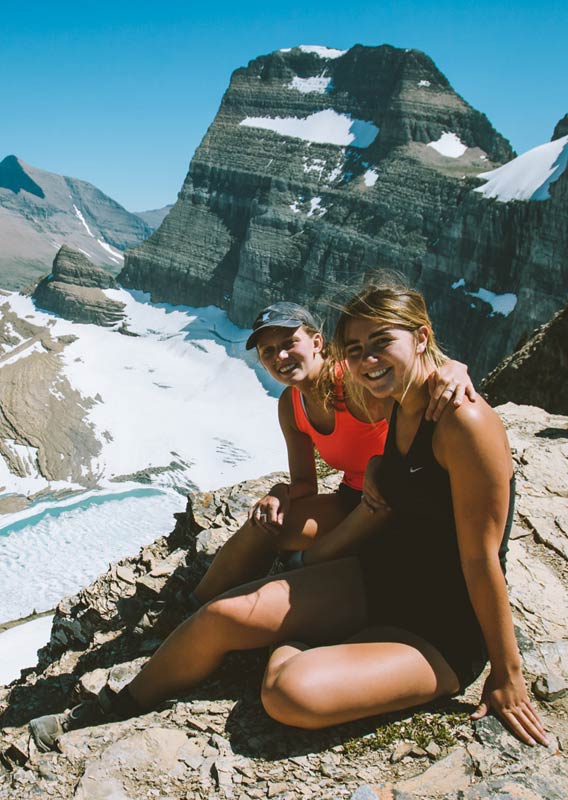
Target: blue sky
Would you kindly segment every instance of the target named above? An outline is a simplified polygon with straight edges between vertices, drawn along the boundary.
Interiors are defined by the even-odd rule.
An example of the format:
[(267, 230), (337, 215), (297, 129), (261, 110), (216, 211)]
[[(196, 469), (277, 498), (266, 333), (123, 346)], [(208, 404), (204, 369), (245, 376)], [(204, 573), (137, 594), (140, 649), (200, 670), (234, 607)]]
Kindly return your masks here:
[(214, 116), (233, 70), (259, 55), (298, 44), (320, 44), (346, 49), (356, 43), (421, 49), (431, 56), (456, 89), (470, 104), (484, 112), (519, 153), (550, 139), (554, 125), (568, 110), (568, 65), (565, 52), (568, 29), (568, 3), (555, 0), (506, 2), (499, 0), (474, 2), (401, 0), (389, 2), (290, 0), (284, 3), (258, 2), (114, 2), (22, 2), (4, 7), (0, 27), (0, 64), (4, 100), (0, 138), (0, 158), (12, 153), (37, 167), (90, 181), (130, 210), (151, 209), (175, 201), (194, 151)]

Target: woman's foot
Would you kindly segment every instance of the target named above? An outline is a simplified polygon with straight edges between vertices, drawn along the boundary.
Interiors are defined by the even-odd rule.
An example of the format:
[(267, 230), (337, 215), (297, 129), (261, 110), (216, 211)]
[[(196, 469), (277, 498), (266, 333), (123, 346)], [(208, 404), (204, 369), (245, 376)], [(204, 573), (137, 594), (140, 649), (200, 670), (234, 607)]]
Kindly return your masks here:
[(29, 724), (30, 731), (36, 745), (40, 751), (45, 752), (55, 749), (58, 740), (63, 734), (73, 730), (123, 719), (143, 713), (128, 691), (128, 687), (124, 687), (118, 694), (105, 685), (95, 699), (83, 702), (71, 708), (59, 713), (45, 715), (31, 720)]

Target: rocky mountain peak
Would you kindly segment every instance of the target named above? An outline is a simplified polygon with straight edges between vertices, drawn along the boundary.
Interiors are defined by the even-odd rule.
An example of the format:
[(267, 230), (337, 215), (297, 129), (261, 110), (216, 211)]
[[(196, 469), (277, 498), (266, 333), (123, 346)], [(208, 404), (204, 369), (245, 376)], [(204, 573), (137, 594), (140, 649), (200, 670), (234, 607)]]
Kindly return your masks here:
[(93, 264), (86, 255), (64, 244), (58, 252), (53, 263), (52, 280), (85, 287), (97, 287), (101, 289), (117, 288), (117, 283), (113, 276), (103, 268)]
[(9, 155), (0, 162), (0, 187), (17, 194), (21, 191), (25, 191), (30, 194), (43, 199), (45, 196), (43, 189), (30, 176), (25, 169), (25, 165), (14, 155)]
[(566, 115), (559, 121), (555, 127), (552, 137), (552, 141), (556, 140), (568, 135), (568, 114), (564, 114)]
[[(425, 294), (440, 339), (451, 346), (450, 354), (469, 363), (477, 380), (495, 366), (526, 333), (549, 319), (565, 302), (568, 233), (565, 224), (567, 195), (560, 169), (548, 170), (561, 144), (530, 156), (538, 186), (523, 187), (523, 155), (515, 162), (512, 148), (487, 119), (464, 100), (426, 54), (385, 45), (374, 47), (356, 45), (347, 51), (301, 45), (258, 57), (234, 72), (218, 112), (194, 156), (178, 200), (158, 230), (147, 241), (127, 253), (120, 279), (122, 285), (150, 292), (154, 300), (191, 305), (214, 305), (227, 310), (235, 323), (247, 327), (260, 308), (278, 299), (295, 299), (329, 316), (330, 302), (380, 268), (399, 270)], [(512, 165), (504, 177), (498, 169)]]

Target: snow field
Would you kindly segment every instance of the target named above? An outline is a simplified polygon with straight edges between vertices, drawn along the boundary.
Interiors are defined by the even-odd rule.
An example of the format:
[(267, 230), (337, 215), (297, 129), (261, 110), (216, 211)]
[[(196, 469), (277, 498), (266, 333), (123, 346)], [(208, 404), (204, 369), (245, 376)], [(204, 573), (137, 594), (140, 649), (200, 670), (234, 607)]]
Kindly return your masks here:
[(49, 641), (53, 616), (49, 615), (11, 628), (0, 634), (0, 686), (7, 684), (19, 677), (20, 670), (27, 667), (34, 666), (37, 662), (37, 650)]
[[(14, 293), (4, 299), (15, 313), (39, 325), (51, 324), (54, 337), (72, 333), (79, 338), (61, 354), (63, 373), (82, 396), (96, 399), (87, 416), (103, 448), (100, 456), (84, 468), (101, 473), (100, 490), (89, 492), (68, 482), (50, 482), (38, 474), (36, 449), (12, 443), (28, 477), (15, 476), (0, 457), (0, 482), (4, 493), (29, 495), (42, 490), (76, 489), (79, 494), (65, 499), (43, 499), (22, 511), (0, 516), (0, 621), (16, 619), (54, 606), (63, 595), (74, 593), (106, 569), (109, 563), (137, 552), (140, 546), (173, 529), (172, 513), (185, 510), (185, 497), (174, 489), (192, 484), (206, 490), (287, 468), (285, 447), (277, 421), (278, 384), (271, 382), (244, 346), (248, 333), (232, 324), (221, 310), (214, 308), (195, 309), (151, 304), (143, 293), (108, 289), (108, 296), (125, 303), (129, 328), (139, 336), (131, 337), (92, 325), (76, 324), (37, 310), (30, 299)], [(150, 467), (166, 467), (174, 460), (183, 468), (152, 477), (152, 486), (110, 482), (113, 475), (128, 474)], [(49, 389), (56, 397), (62, 390), (57, 381)]]
[[(187, 480), (202, 488), (210, 489), (286, 467), (285, 450), (276, 419), (276, 399), (268, 395), (254, 371), (243, 360), (246, 332), (231, 324), (219, 309), (192, 309), (150, 305), (139, 292), (136, 297), (123, 290), (107, 290), (108, 296), (125, 304), (129, 327), (138, 337), (123, 336), (115, 331), (93, 325), (77, 324), (57, 318), (53, 330), (54, 336), (72, 332), (79, 338), (67, 347), (62, 355), (63, 371), (70, 383), (82, 396), (96, 399), (86, 416), (102, 445), (102, 453), (90, 465), (92, 471), (103, 475), (102, 485), (114, 476), (131, 473), (152, 466), (167, 466), (173, 460), (172, 451), (189, 464), (186, 473)], [(21, 317), (30, 314), (37, 323), (45, 325), (53, 316), (36, 311), (30, 299), (11, 294), (8, 302)], [(221, 449), (215, 445), (217, 438), (228, 444)], [(262, 434), (263, 448), (258, 447), (259, 430)]]
[(18, 619), (35, 611), (45, 611), (55, 606), (63, 596), (75, 593), (107, 569), (110, 563), (138, 552), (140, 547), (173, 530), (175, 522), (173, 513), (185, 510), (186, 498), (174, 492), (162, 492), (130, 485), (115, 487), (114, 493), (90, 493), (62, 502), (43, 503), (35, 509), (26, 509), (25, 514), (11, 516), (11, 523), (1, 517), (0, 542), (0, 583), (2, 590), (0, 601), (0, 622)]
[(494, 198), (500, 202), (533, 200), (542, 201), (550, 198), (550, 187), (564, 172), (568, 163), (568, 135), (554, 141), (546, 143), (530, 150), (497, 169), (478, 175), (487, 181), (485, 185), (474, 190), (487, 198)]

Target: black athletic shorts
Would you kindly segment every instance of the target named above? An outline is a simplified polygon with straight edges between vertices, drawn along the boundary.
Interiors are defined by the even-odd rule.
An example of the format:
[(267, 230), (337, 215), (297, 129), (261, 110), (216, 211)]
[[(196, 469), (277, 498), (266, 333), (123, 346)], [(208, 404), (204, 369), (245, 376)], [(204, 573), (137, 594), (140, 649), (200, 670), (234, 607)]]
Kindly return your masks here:
[(340, 501), (342, 508), (347, 516), (350, 513), (360, 504), (362, 496), (362, 491), (357, 490), (347, 485), (346, 483), (342, 482), (334, 493)]

